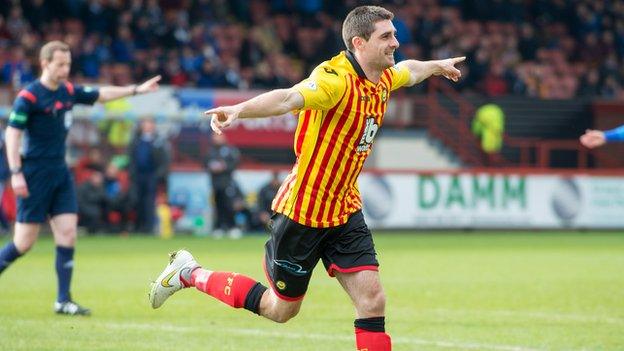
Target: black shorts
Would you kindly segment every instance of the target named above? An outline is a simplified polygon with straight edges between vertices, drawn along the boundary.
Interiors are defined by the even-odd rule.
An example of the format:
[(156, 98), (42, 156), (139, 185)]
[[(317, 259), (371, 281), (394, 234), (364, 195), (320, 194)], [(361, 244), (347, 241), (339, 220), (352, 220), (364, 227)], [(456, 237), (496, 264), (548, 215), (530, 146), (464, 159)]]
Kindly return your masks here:
[(265, 271), (268, 279), (273, 289), (280, 298), (291, 301), (302, 299), (306, 291), (313, 271), (320, 258), (331, 277), (336, 272), (348, 273), (366, 270), (378, 270), (379, 264), (377, 260), (372, 235), (365, 222), (362, 212), (358, 211), (350, 216), (347, 223), (336, 227), (326, 228), (315, 228), (302, 225), (281, 214), (274, 214), (269, 225), (270, 237), (265, 246)]
[(17, 222), (24, 223), (44, 223), (48, 218), (48, 216), (52, 217), (57, 215), (70, 213), (75, 214), (78, 209), (73, 177), (72, 173), (64, 163), (60, 163), (40, 161), (32, 161), (28, 160), (23, 162), (23, 174), (27, 184), (29, 192), (29, 196), (25, 198), (17, 197)]

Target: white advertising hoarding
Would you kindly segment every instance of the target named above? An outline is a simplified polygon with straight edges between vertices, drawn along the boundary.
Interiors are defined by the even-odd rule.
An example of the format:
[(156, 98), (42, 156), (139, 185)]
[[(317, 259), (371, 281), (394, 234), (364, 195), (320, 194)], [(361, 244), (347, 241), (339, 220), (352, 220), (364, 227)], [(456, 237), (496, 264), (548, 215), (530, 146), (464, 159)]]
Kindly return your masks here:
[(456, 174), (406, 175), (387, 174), (383, 175), (363, 174), (360, 178), (360, 189), (369, 226), (377, 228), (624, 228), (624, 177), (536, 175), (473, 173)]
[[(359, 187), (363, 199), (366, 221), (371, 228), (381, 229), (400, 228), (452, 228), (573, 229), (596, 228), (613, 229), (624, 228), (624, 177), (579, 175), (572, 176), (552, 175), (477, 173), (460, 173), (454, 174), (442, 173), (420, 174), (392, 173), (377, 174), (364, 172), (359, 178)], [(189, 201), (188, 208), (194, 213), (210, 214), (209, 181), (203, 172), (193, 172), (195, 177), (178, 171), (170, 177), (170, 196)], [(256, 170), (252, 171), (240, 170), (235, 176), (247, 198), (255, 198), (254, 194), (270, 179), (271, 171)], [(193, 201), (198, 195), (203, 201)], [(287, 172), (279, 172), (283, 179)]]

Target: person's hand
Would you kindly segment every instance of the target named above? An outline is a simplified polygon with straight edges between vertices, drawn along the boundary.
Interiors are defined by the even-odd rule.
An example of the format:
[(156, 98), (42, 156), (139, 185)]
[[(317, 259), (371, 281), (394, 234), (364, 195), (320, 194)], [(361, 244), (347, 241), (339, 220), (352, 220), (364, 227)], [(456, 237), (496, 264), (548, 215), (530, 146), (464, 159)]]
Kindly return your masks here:
[(597, 130), (593, 130), (587, 129), (585, 133), (580, 138), (581, 144), (590, 149), (598, 147), (603, 145), (607, 142), (604, 133), (604, 132)]
[(28, 189), (27, 184), (23, 175), (23, 173), (16, 173), (18, 174), (13, 174), (11, 177), (11, 184), (15, 195), (19, 197), (23, 197), (24, 198), (29, 196), (29, 192)]
[(450, 80), (457, 82), (461, 76), (461, 71), (454, 66), (463, 61), (467, 58), (464, 56), (461, 57), (457, 57), (441, 60), (439, 60), (437, 71), (433, 74), (437, 76), (441, 75)]
[(160, 75), (153, 77), (136, 87), (136, 93), (139, 94), (143, 94), (153, 92), (159, 89), (159, 85), (158, 82), (162, 79), (161, 75)]
[(240, 112), (238, 110), (235, 106), (224, 106), (211, 109), (204, 112), (204, 115), (211, 116), (211, 120), (210, 124), (213, 131), (218, 134), (222, 134), (222, 129), (229, 127), (238, 117)]

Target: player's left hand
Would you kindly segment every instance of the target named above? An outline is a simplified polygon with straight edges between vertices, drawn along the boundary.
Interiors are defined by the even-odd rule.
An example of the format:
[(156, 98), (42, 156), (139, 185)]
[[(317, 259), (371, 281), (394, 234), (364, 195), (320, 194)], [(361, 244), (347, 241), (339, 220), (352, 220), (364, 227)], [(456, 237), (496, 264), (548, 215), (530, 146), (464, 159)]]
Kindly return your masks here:
[(467, 58), (464, 56), (461, 57), (457, 57), (441, 60), (438, 61), (438, 70), (433, 74), (437, 76), (441, 75), (450, 80), (457, 82), (461, 76), (461, 71), (454, 66), (463, 61)]
[(229, 127), (238, 117), (240, 113), (236, 107), (232, 106), (223, 106), (211, 109), (204, 112), (205, 116), (211, 116), (211, 122), (210, 124), (213, 131), (218, 134), (222, 134), (222, 129)]
[(587, 129), (585, 133), (580, 138), (581, 144), (590, 149), (598, 147), (603, 145), (607, 142), (604, 133), (604, 132), (597, 130), (593, 130)]
[(143, 94), (153, 92), (159, 89), (159, 85), (158, 82), (162, 79), (161, 74), (157, 76), (153, 77), (139, 85), (136, 89), (137, 94)]

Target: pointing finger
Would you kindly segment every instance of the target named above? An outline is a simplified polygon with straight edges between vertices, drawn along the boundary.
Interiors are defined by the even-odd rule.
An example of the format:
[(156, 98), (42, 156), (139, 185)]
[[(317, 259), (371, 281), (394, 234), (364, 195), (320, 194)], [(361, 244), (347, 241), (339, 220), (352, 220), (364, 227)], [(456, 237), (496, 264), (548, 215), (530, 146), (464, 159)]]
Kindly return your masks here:
[(467, 56), (464, 56), (460, 57), (456, 57), (451, 59), (453, 63), (454, 64), (465, 61), (466, 57)]
[(220, 109), (218, 108), (214, 108), (210, 109), (204, 112), (205, 115), (209, 115), (213, 114), (217, 115), (220, 111)]
[(157, 82), (161, 80), (161, 75), (157, 75), (157, 76), (151, 78), (144, 83), (146, 86), (150, 86), (157, 83)]

